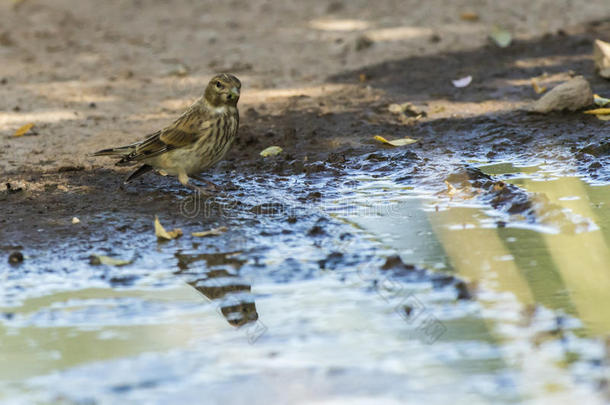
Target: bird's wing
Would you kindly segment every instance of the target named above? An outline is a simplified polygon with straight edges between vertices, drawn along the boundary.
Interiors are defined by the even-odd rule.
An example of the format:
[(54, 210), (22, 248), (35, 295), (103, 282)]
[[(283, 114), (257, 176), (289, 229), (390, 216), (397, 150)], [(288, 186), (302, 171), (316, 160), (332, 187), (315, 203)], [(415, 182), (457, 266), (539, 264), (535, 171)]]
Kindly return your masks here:
[(204, 121), (208, 121), (210, 117), (206, 110), (200, 110), (195, 113), (186, 113), (177, 119), (173, 124), (162, 131), (159, 137), (160, 141), (175, 148), (188, 146), (194, 143), (199, 139), (201, 131), (201, 125)]
[(141, 160), (153, 157), (173, 149), (184, 147), (194, 144), (201, 137), (210, 132), (205, 130), (205, 123), (211, 121), (210, 114), (203, 109), (195, 110), (191, 107), (173, 123), (164, 129), (156, 132), (150, 135), (138, 144), (133, 152), (124, 157), (118, 163), (127, 163)]

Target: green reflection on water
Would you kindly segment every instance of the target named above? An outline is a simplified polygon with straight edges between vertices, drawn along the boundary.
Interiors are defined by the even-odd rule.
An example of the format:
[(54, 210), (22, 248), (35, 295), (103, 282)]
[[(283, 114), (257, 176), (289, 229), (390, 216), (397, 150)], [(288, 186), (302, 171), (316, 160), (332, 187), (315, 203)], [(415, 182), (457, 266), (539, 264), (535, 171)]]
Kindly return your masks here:
[[(601, 336), (610, 332), (610, 317), (606, 309), (610, 307), (610, 254), (608, 243), (610, 236), (610, 186), (592, 186), (575, 177), (545, 179), (544, 181), (524, 177), (509, 180), (531, 194), (532, 198), (543, 202), (536, 204), (536, 215), (545, 229), (529, 225), (520, 217), (508, 220), (505, 227), (492, 226), (487, 214), (480, 209), (452, 204), (446, 210), (446, 202), (427, 198), (406, 200), (397, 203), (391, 214), (385, 217), (373, 216), (349, 219), (386, 245), (397, 250), (406, 262), (422, 265), (430, 269), (446, 269), (492, 290), (512, 293), (524, 306), (539, 305), (577, 316), (585, 323), (585, 329), (590, 336)], [(513, 173), (524, 170), (509, 163), (484, 167), (486, 172), (496, 174)], [(529, 167), (524, 172), (535, 173), (538, 167)], [(429, 209), (437, 205), (443, 206), (440, 210)], [(586, 228), (572, 224), (589, 224)]]
[[(610, 246), (610, 186), (591, 186), (576, 177), (535, 179), (524, 176), (508, 181), (531, 193), (536, 209), (535, 215), (542, 227), (527, 225), (522, 217), (509, 218), (504, 227), (497, 227), (482, 209), (429, 198), (410, 199), (398, 202), (390, 215), (349, 218), (357, 225), (371, 234), (377, 240), (400, 253), (405, 262), (423, 265), (430, 269), (446, 269), (468, 280), (477, 282), (482, 289), (511, 294), (517, 299), (523, 309), (520, 322), (529, 323), (524, 312), (540, 306), (579, 318), (584, 327), (575, 331), (578, 335), (596, 338), (606, 336), (610, 331)], [(508, 341), (521, 338), (502, 332), (511, 323), (501, 318), (464, 316), (444, 322), (448, 332), (440, 340), (458, 342), (466, 340), (491, 343), (501, 352)], [(448, 364), (455, 372), (467, 374), (475, 370), (492, 372), (513, 367), (521, 372), (523, 380), (542, 379), (536, 368), (516, 366), (510, 360), (499, 358)], [(483, 171), (492, 175), (515, 173), (535, 173), (540, 176), (538, 167), (514, 167), (512, 163), (484, 166)], [(525, 345), (538, 344), (546, 339), (558, 339), (562, 334), (551, 331), (538, 335)], [(545, 373), (561, 375), (565, 366), (551, 365)], [(497, 303), (489, 300), (479, 300), (482, 306), (493, 310)], [(534, 351), (531, 355), (534, 363), (543, 363), (544, 359)], [(555, 383), (559, 389), (569, 392), (573, 387)]]
[(508, 162), (506, 163), (499, 163), (487, 165), (479, 166), (479, 169), (483, 172), (489, 175), (496, 175), (518, 173), (522, 173), (526, 174), (531, 173), (535, 173), (539, 171), (539, 166), (529, 166), (519, 167), (514, 165), (513, 163)]
[(610, 204), (610, 186), (590, 186), (574, 176), (543, 181), (539, 181), (525, 178), (514, 180), (514, 183), (531, 192), (544, 195), (550, 203), (558, 205), (563, 209), (567, 216), (577, 222), (588, 221), (592, 225), (588, 231), (572, 232), (562, 232), (555, 234), (542, 233), (546, 249), (546, 256), (550, 257), (565, 286), (565, 294), (570, 300), (573, 308), (585, 325), (590, 334), (600, 336), (610, 332), (610, 262), (610, 251), (609, 246), (610, 234), (608, 204)]
[[(0, 325), (0, 380), (13, 380), (22, 379), (91, 362), (131, 356), (150, 351), (162, 351), (177, 347), (185, 347), (191, 339), (225, 328), (218, 316), (210, 316), (205, 328), (201, 328), (200, 313), (196, 314), (156, 318), (154, 322), (130, 323), (122, 325), (119, 321), (113, 325), (112, 320), (106, 320), (106, 325), (102, 327), (90, 325), (59, 327), (30, 326), (16, 327)], [(120, 298), (135, 298), (151, 301), (206, 304), (200, 294), (195, 290), (186, 286), (158, 291), (135, 291), (123, 292), (111, 289), (91, 289), (67, 292), (62, 292), (28, 300), (18, 308), (0, 308), (0, 311), (12, 312), (17, 316), (27, 316), (58, 304), (83, 300), (58, 311), (56, 317), (68, 316), (65, 313), (87, 305), (94, 305), (91, 300), (111, 300), (97, 308), (97, 314), (104, 313), (111, 314), (120, 303), (111, 301)], [(209, 310), (212, 315), (214, 310), (210, 306)]]

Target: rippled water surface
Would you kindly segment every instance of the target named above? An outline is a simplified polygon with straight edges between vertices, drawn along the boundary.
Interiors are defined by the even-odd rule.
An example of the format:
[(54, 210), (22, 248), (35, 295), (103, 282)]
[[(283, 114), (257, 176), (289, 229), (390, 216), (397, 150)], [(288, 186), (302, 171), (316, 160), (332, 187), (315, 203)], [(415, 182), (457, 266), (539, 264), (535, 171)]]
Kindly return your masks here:
[[(158, 245), (152, 233), (132, 236), (130, 248), (113, 253), (136, 260), (125, 267), (91, 266), (81, 249), (71, 257), (74, 241), (59, 241), (56, 248), (67, 252), (59, 261), (53, 252), (31, 253), (22, 266), (2, 269), (3, 292), (0, 301), (1, 403), (101, 403), (191, 403), (222, 404), (317, 403), (384, 404), (413, 403), (453, 404), (576, 403), (608, 403), (608, 340), (610, 329), (610, 186), (558, 174), (539, 165), (479, 164), (480, 172), (493, 176), (496, 196), (506, 187), (518, 194), (528, 209), (506, 208), (476, 187), (440, 176), (419, 183), (355, 173), (316, 202), (301, 203), (290, 199), (289, 183), (265, 190), (267, 200), (303, 215), (325, 217), (293, 232), (283, 216), (268, 215), (251, 224), (246, 214), (237, 213), (227, 234), (220, 242), (210, 239), (194, 242), (186, 237)], [(98, 243), (103, 248), (112, 247), (112, 240)], [(90, 254), (101, 248), (93, 243)]]

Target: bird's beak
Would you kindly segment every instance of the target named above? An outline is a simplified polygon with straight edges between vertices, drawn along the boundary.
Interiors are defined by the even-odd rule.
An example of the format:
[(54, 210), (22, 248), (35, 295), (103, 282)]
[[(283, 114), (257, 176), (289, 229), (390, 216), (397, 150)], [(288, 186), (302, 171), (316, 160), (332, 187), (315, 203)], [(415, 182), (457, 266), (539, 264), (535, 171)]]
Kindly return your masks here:
[(235, 97), (239, 97), (240, 95), (240, 91), (237, 87), (233, 87), (231, 90), (231, 94), (235, 96)]

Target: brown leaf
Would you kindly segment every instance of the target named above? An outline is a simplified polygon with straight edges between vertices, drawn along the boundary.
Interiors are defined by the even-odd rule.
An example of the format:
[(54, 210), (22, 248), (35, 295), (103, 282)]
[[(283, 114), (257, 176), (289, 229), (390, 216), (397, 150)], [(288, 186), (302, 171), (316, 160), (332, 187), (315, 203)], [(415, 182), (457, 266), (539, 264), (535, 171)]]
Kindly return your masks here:
[(479, 20), (479, 15), (475, 12), (468, 11), (466, 12), (461, 13), (460, 18), (465, 21), (467, 21), (474, 22)]

